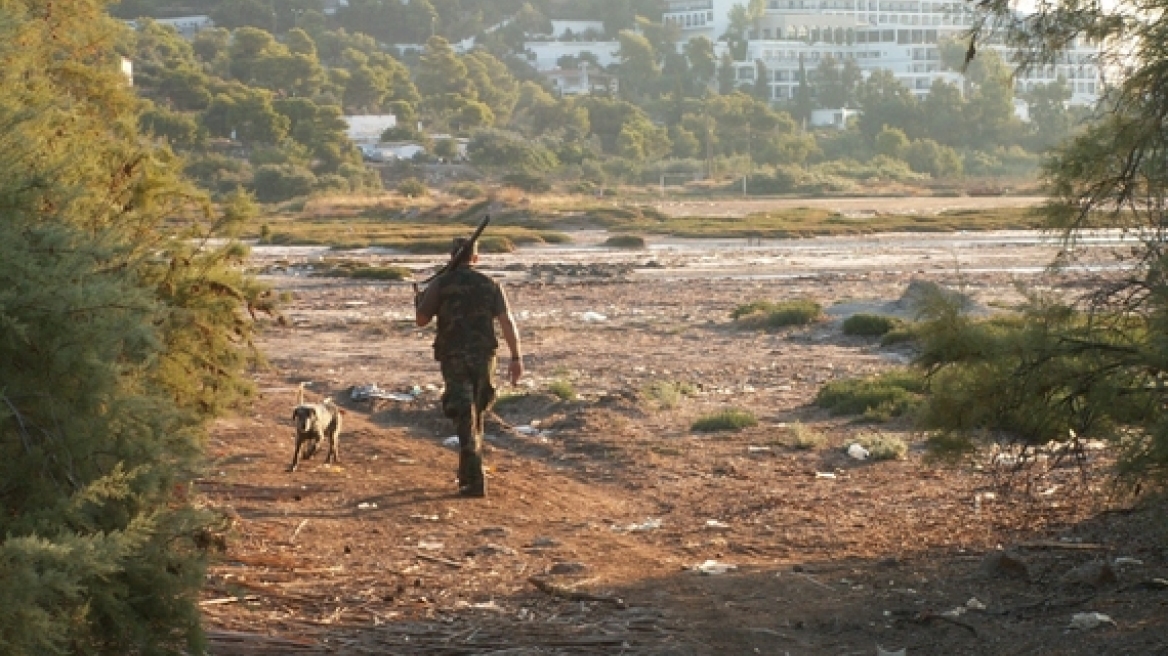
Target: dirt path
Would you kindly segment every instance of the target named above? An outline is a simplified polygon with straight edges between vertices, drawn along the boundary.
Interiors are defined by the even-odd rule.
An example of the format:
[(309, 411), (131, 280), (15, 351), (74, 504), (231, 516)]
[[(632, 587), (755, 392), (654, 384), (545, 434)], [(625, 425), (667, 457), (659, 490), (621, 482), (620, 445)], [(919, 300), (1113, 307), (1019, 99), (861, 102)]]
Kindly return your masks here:
[[(988, 307), (1018, 302), (1015, 279), (1058, 290), (1076, 285), (1079, 275), (1042, 272), (1052, 248), (1027, 236), (970, 242), (942, 238), (819, 239), (765, 244), (655, 242), (641, 254), (601, 250), (584, 234), (575, 246), (490, 257), (484, 269), (504, 279), (520, 318), (530, 374), (488, 423), (489, 498), (468, 501), (453, 496), (456, 453), (442, 443), (452, 432), (435, 405), (440, 378), (428, 351), (432, 332), (413, 328), (408, 285), (359, 283), (301, 276), (321, 253), (310, 250), (259, 251), (254, 259), (277, 288), (290, 293), (290, 329), (271, 328), (262, 339), (273, 368), (256, 375), (261, 394), (249, 414), (219, 423), (210, 442), (214, 465), (198, 488), (207, 503), (226, 510), (233, 520), (224, 557), (212, 569), (203, 601), (214, 654), (875, 654), (877, 645), (913, 654), (1168, 653), (1165, 594), (1149, 582), (1168, 573), (1162, 547), (1130, 538), (1124, 528), (1149, 516), (1114, 514), (1092, 519), (1098, 507), (1066, 491), (1082, 472), (1057, 468), (1039, 479), (1041, 495), (1009, 490), (986, 468), (942, 468), (925, 461), (918, 437), (904, 426), (851, 424), (808, 405), (823, 381), (882, 370), (906, 361), (911, 354), (841, 334), (838, 317), (810, 328), (771, 334), (736, 331), (727, 317), (739, 303), (807, 296), (837, 310), (898, 298), (913, 276), (961, 287)], [(311, 381), (311, 396), (332, 395), (347, 407), (340, 466), (311, 461), (294, 475), (283, 472), (291, 451), (289, 416), (299, 382)], [(853, 461), (842, 450), (858, 433), (875, 431), (901, 437), (913, 446), (904, 460), (877, 463)], [(1097, 590), (1059, 582), (1074, 566), (1115, 555), (1139, 560), (1114, 569), (1120, 582)], [(705, 434), (689, 430), (694, 418), (732, 406), (752, 411), (760, 425), (737, 432)], [(999, 545), (1016, 547), (1027, 574), (999, 566), (982, 572), (984, 555)], [(350, 401), (348, 389), (373, 383), (391, 393), (421, 392), (412, 400)], [(1118, 626), (1068, 633), (1072, 613), (1107, 612)], [(793, 426), (824, 435), (823, 445), (798, 449)], [(366, 253), (353, 256), (421, 267), (434, 261)], [(566, 401), (551, 393), (553, 383), (578, 395)]]

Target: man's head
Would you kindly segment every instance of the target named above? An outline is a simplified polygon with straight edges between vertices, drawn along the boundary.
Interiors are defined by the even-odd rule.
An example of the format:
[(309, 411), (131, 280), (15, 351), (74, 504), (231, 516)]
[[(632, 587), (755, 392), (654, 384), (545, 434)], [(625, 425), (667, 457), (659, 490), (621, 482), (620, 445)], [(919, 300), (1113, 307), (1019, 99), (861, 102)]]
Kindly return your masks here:
[[(469, 252), (463, 254), (462, 260), (455, 265), (460, 265), (465, 263), (470, 264), (475, 264), (478, 260), (478, 243), (476, 240), (471, 246)], [(469, 239), (465, 237), (455, 237), (452, 244), (451, 255), (452, 258), (458, 255), (459, 251)]]

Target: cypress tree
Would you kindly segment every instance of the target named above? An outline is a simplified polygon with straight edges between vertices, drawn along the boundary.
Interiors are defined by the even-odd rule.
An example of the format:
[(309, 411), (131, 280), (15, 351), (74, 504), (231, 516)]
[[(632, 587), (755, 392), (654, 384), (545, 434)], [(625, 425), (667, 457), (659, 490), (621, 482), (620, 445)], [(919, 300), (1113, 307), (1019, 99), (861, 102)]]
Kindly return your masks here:
[(220, 216), (179, 177), (175, 156), (137, 133), (140, 104), (123, 72), (117, 46), (125, 28), (107, 16), (101, 0), (0, 0), (0, 450), (0, 654), (159, 654), (203, 652), (196, 599), (206, 556), (206, 532), (213, 517), (192, 507), (185, 492), (199, 465), (206, 421), (249, 393), (242, 372), (249, 362), (254, 312), (269, 310), (266, 293), (240, 271), (247, 250), (229, 239), (241, 213)]

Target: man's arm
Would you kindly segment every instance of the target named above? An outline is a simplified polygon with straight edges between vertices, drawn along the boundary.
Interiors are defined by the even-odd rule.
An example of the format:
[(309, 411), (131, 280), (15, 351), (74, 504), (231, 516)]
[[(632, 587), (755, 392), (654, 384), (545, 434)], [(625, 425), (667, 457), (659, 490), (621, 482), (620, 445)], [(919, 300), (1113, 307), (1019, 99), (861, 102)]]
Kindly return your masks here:
[(508, 346), (511, 357), (509, 369), (509, 378), (512, 385), (516, 385), (524, 372), (520, 340), (514, 319), (511, 313), (505, 291), (500, 285), (498, 289), (498, 295), (496, 301), (496, 316), (503, 334), (504, 339)]
[(436, 283), (432, 283), (419, 295), (415, 297), (415, 318), (417, 327), (423, 327), (429, 324), (433, 317), (437, 314), (439, 297)]
[(508, 311), (495, 316), (500, 324), (504, 339), (508, 346), (511, 356), (509, 371), (509, 378), (512, 385), (516, 385), (524, 372), (520, 339), (512, 314)]

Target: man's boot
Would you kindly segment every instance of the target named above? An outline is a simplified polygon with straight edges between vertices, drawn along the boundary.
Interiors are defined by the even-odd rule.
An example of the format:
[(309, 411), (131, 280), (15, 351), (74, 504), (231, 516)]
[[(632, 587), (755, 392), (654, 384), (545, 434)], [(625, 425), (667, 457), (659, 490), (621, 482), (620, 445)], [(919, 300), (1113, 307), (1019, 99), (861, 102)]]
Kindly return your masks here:
[(486, 496), (486, 486), (481, 455), (473, 452), (460, 451), (460, 460), (459, 496), (482, 498)]

